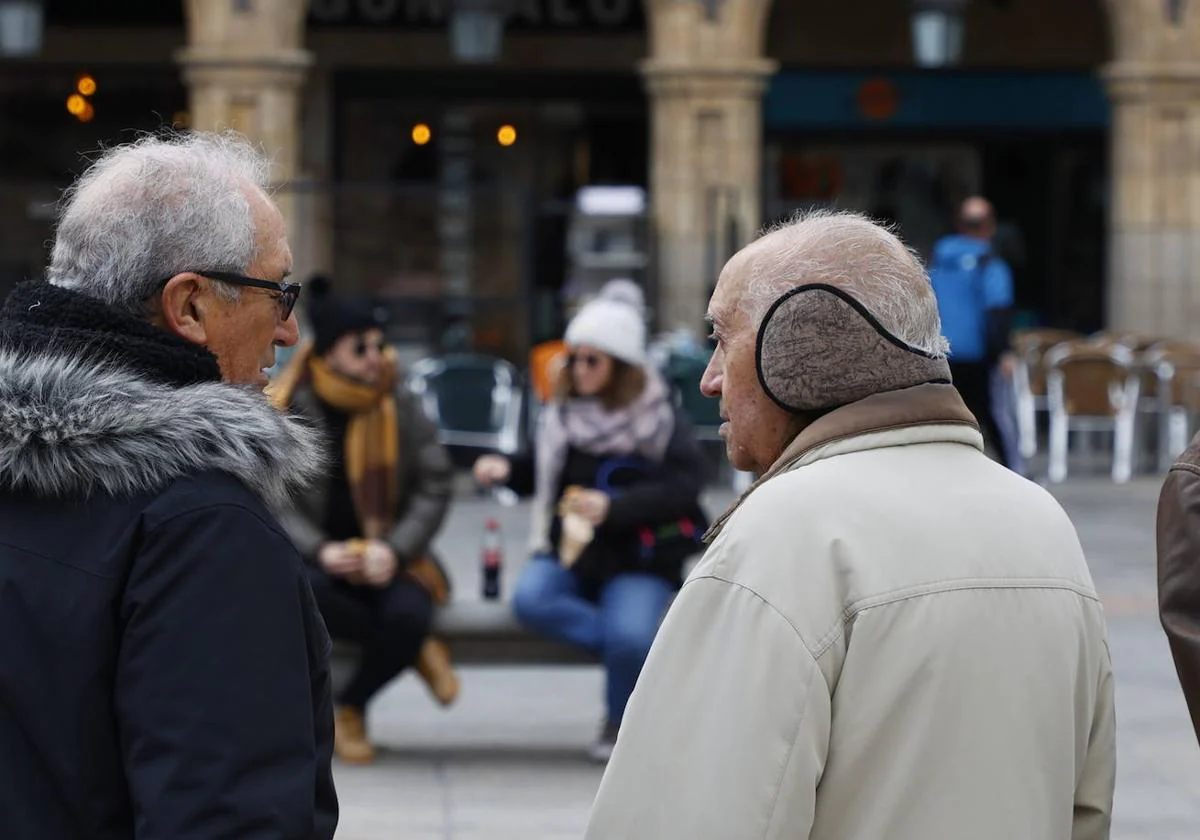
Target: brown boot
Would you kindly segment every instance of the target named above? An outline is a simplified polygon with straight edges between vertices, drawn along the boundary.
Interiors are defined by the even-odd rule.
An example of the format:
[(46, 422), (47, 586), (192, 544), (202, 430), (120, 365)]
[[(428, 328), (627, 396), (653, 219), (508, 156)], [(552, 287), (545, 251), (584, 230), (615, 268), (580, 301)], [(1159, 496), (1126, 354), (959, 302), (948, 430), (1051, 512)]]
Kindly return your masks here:
[(425, 639), (416, 663), (416, 668), (420, 676), (427, 684), (434, 698), (443, 706), (449, 706), (456, 700), (460, 690), (460, 681), (452, 666), (449, 649), (444, 642), (433, 637)]
[(334, 747), (335, 753), (340, 760), (349, 764), (368, 764), (374, 761), (374, 750), (367, 739), (364, 715), (361, 710), (347, 706), (340, 706), (335, 711), (335, 738)]

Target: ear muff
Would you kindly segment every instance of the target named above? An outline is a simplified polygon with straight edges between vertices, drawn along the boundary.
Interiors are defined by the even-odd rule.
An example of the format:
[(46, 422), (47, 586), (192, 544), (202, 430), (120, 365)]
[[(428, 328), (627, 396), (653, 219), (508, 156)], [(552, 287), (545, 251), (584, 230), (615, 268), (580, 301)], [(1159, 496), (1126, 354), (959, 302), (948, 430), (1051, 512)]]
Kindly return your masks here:
[(950, 384), (951, 378), (948, 362), (910, 345), (893, 335), (856, 299), (840, 288), (825, 284), (805, 284), (787, 291), (770, 306), (759, 328), (756, 343), (756, 365), (759, 381), (765, 393), (784, 410), (795, 413), (831, 410), (874, 394), (929, 383)]

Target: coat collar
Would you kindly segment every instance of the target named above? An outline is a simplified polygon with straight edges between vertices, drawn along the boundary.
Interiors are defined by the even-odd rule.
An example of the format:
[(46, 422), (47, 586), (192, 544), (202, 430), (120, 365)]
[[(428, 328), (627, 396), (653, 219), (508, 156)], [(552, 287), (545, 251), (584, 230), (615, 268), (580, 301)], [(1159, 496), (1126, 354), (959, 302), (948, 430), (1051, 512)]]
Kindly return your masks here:
[[(774, 464), (753, 483), (712, 525), (704, 537), (706, 544), (716, 537), (733, 513), (759, 486), (780, 474), (836, 455), (897, 445), (902, 443), (944, 441), (964, 443), (983, 451), (983, 444), (977, 421), (953, 386), (942, 384), (925, 384), (901, 390), (879, 393), (824, 414), (806, 427), (794, 438)], [(907, 435), (894, 434), (905, 430), (922, 433)]]
[(127, 368), (99, 362), (93, 356), (51, 352), (38, 354), (0, 348), (0, 490), (50, 498), (85, 498), (94, 494), (125, 495), (162, 490), (176, 478), (206, 470), (219, 470), (235, 476), (271, 507), (282, 505), (319, 474), (324, 462), (319, 435), (307, 422), (274, 410), (258, 390), (209, 381), (175, 388), (149, 379)]

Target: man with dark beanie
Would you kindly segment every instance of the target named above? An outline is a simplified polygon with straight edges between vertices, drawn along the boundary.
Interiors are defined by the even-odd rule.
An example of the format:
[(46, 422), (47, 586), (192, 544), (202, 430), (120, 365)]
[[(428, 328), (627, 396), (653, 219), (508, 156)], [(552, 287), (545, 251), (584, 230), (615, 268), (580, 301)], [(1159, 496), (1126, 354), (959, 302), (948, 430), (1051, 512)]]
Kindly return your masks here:
[(66, 840), (179, 840), (223, 837), (326, 840), (334, 835), (338, 812), (330, 770), (333, 735), (327, 634), (315, 606), (302, 560), (270, 511), (320, 472), (320, 442), (311, 429), (275, 410), (261, 393), (277, 349), (299, 340), (293, 309), (300, 287), (287, 280), (292, 260), (281, 215), (268, 196), (270, 164), (243, 140), (195, 132), (181, 137), (152, 137), (106, 150), (68, 191), (61, 205), (47, 279), (18, 286), (0, 312), (0, 780), (0, 837)]
[(282, 516), (283, 525), (308, 563), (311, 584), (331, 635), (361, 645), (361, 659), (335, 710), (335, 753), (347, 763), (370, 763), (375, 755), (366, 733), (365, 710), (372, 697), (406, 668), (414, 665), (441, 704), (452, 704), (460, 688), (444, 644), (429, 637), (433, 606), (447, 601), (450, 585), (428, 548), (445, 517), (452, 494), (453, 470), (449, 456), (436, 440), (436, 429), (423, 415), (413, 396), (401, 386), (395, 350), (385, 343), (386, 313), (366, 297), (333, 293), (329, 279), (315, 276), (308, 282), (313, 339), (301, 347), (269, 390), (274, 403), (304, 415), (326, 430), (334, 461), (323, 480), (312, 485)]

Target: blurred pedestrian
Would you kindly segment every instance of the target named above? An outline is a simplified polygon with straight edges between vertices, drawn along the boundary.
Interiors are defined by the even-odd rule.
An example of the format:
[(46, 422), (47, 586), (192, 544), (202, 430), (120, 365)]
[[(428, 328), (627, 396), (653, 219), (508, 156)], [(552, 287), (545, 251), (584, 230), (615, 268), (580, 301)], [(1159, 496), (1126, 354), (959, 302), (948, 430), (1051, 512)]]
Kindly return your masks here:
[(375, 754), (365, 731), (368, 702), (400, 673), (414, 664), (440, 703), (450, 705), (460, 690), (445, 644), (429, 636), (434, 606), (449, 601), (449, 581), (429, 548), (445, 518), (453, 491), (453, 466), (435, 430), (402, 382), (396, 353), (385, 340), (386, 312), (363, 296), (334, 294), (328, 277), (311, 280), (309, 315), (314, 333), (269, 390), (277, 407), (290, 407), (323, 428), (331, 444), (334, 458), (323, 480), (313, 483), (282, 516), (283, 525), (309, 564), (309, 579), (331, 635), (362, 646), (355, 673), (337, 699), (335, 753), (348, 763), (371, 763)]
[(954, 384), (979, 422), (986, 440), (1010, 468), (1021, 469), (1015, 438), (1006, 434), (997, 421), (992, 396), (992, 372), (1000, 365), (1006, 380), (1011, 381), (1015, 362), (1008, 346), (1014, 300), (1012, 274), (1008, 263), (996, 252), (992, 242), (997, 227), (994, 209), (986, 199), (976, 196), (963, 201), (958, 218), (959, 232), (942, 238), (935, 245), (929, 272), (949, 347), (949, 360)]
[(699, 550), (699, 537), (707, 525), (699, 501), (705, 467), (687, 418), (674, 407), (666, 382), (646, 361), (645, 323), (640, 290), (628, 282), (615, 282), (581, 308), (566, 329), (567, 360), (558, 377), (555, 397), (541, 414), (534, 457), (515, 460), (496, 455), (483, 456), (475, 465), (474, 476), (483, 485), (506, 483), (519, 492), (533, 490), (532, 556), (522, 572), (512, 601), (517, 618), (529, 628), (602, 657), (607, 671), (606, 718), (591, 754), (598, 761), (607, 760), (619, 731), (626, 705), (665, 610), (681, 582), (683, 562)]
[(330, 770), (333, 730), (327, 659), (329, 643), (299, 556), (270, 511), (318, 473), (320, 444), (308, 427), (275, 411), (261, 392), (277, 348), (295, 344), (297, 285), (287, 281), (292, 262), (283, 219), (266, 192), (271, 181), (269, 162), (234, 136), (192, 135), (150, 137), (104, 151), (68, 191), (61, 205), (46, 282), (18, 286), (0, 313), (0, 729), (0, 835), (6, 838), (331, 838), (338, 816)]
[(761, 473), (760, 481), (711, 528), (707, 550), (670, 609), (635, 692), (594, 806), (587, 837), (658, 840), (929, 838), (1101, 840), (1109, 835), (1115, 767), (1113, 683), (1102, 610), (1073, 526), (1048, 493), (983, 456), (978, 425), (950, 382), (936, 303), (919, 260), (897, 237), (855, 213), (815, 213), (773, 230), (734, 256), (724, 268), (708, 309), (718, 344), (700, 388), (720, 400), (727, 453), (736, 467)]

